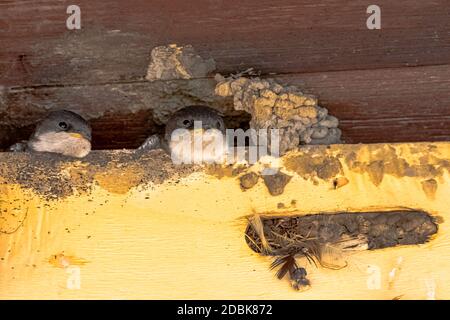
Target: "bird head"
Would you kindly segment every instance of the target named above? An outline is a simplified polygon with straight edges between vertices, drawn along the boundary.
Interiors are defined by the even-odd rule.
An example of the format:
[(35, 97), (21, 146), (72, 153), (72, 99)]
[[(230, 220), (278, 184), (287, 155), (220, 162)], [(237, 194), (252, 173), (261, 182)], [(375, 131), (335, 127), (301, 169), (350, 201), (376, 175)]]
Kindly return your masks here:
[(221, 115), (216, 110), (206, 106), (189, 106), (177, 111), (176, 113), (172, 115), (166, 125), (165, 136), (166, 140), (170, 141), (171, 136), (174, 131), (178, 129), (185, 129), (197, 133), (203, 133), (209, 130), (217, 130), (223, 134), (225, 133), (225, 125)]
[(38, 124), (32, 136), (28, 142), (28, 147), (32, 150), (38, 152), (47, 152), (56, 153), (77, 158), (81, 158), (87, 155), (91, 149), (91, 128), (87, 121), (77, 114), (73, 112), (65, 110), (60, 110), (52, 112)]
[[(198, 157), (207, 163), (221, 158), (225, 151), (225, 141), (224, 137), (225, 133), (225, 124), (220, 114), (214, 109), (204, 106), (189, 106), (178, 111), (170, 118), (166, 125), (165, 138), (169, 143), (173, 157), (177, 158), (190, 159), (193, 157)], [(184, 162), (189, 162), (189, 159)]]

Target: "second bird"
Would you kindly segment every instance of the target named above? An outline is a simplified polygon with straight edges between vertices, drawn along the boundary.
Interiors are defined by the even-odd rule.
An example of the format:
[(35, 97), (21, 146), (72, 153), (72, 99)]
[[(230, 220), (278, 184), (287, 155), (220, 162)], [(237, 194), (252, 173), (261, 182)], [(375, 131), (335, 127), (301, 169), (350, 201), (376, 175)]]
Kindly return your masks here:
[(65, 110), (57, 110), (49, 113), (47, 117), (38, 124), (34, 132), (28, 141), (24, 141), (16, 144), (10, 147), (10, 151), (22, 151), (45, 152), (61, 154), (67, 156), (79, 158), (85, 157), (91, 150), (91, 128), (87, 121), (77, 114), (73, 112)]
[(190, 160), (199, 159), (205, 162), (213, 162), (220, 159), (226, 151), (225, 126), (223, 119), (217, 111), (207, 106), (189, 106), (175, 112), (170, 118), (166, 124), (164, 136), (152, 135), (140, 146), (138, 150), (150, 150), (160, 148), (171, 154), (173, 161), (186, 163)]

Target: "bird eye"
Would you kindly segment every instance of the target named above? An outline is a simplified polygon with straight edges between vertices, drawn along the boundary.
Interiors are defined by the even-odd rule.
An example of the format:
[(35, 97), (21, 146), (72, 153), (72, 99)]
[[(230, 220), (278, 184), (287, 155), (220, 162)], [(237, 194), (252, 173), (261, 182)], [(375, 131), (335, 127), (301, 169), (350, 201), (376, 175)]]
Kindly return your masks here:
[(62, 129), (65, 130), (69, 129), (68, 128), (68, 124), (65, 122), (59, 122), (58, 126)]
[(218, 129), (221, 129), (222, 125), (220, 121), (218, 121), (216, 125)]
[(191, 126), (192, 123), (190, 122), (192, 121), (187, 119), (182, 122), (185, 127), (187, 127)]

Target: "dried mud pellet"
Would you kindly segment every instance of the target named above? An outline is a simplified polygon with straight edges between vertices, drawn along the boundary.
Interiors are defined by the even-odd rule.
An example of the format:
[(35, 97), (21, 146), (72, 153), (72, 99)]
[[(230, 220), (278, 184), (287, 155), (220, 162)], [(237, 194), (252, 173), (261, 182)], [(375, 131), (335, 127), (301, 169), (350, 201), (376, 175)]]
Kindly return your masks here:
[(383, 248), (392, 247), (396, 245), (397, 245), (397, 241), (395, 240), (391, 237), (385, 236), (381, 236), (376, 242), (372, 248)]
[(422, 233), (426, 235), (430, 235), (436, 233), (437, 231), (437, 225), (430, 221), (425, 221), (420, 227)]
[(321, 139), (327, 136), (328, 132), (328, 128), (321, 126), (317, 127), (315, 127), (313, 132), (311, 136), (311, 138), (316, 139)]
[(369, 232), (370, 228), (370, 222), (366, 220), (364, 220), (359, 223), (359, 229), (360, 233), (365, 234), (367, 234)]
[(417, 235), (415, 235), (411, 233), (405, 233), (401, 239), (400, 237), (398, 243), (404, 245), (410, 244), (414, 244), (418, 243), (418, 239)]
[(240, 184), (243, 189), (249, 189), (256, 185), (259, 179), (259, 175), (253, 172), (249, 172), (251, 173), (244, 174), (244, 175), (240, 177)]
[(438, 186), (437, 181), (434, 179), (429, 179), (421, 182), (423, 191), (429, 199), (434, 199)]
[(396, 233), (398, 238), (403, 238), (405, 234), (405, 230), (404, 232), (403, 228), (399, 227), (396, 228)]
[(348, 232), (353, 233), (357, 231), (359, 227), (359, 226), (355, 220), (351, 220), (349, 219), (348, 221), (344, 223), (344, 225)]
[(383, 224), (387, 223), (387, 218), (388, 218), (386, 214), (379, 214), (381, 215), (377, 215), (373, 220), (374, 223), (377, 224)]
[(403, 225), (404, 230), (408, 232), (409, 232), (413, 230), (418, 227), (421, 223), (421, 221), (413, 218), (412, 219), (408, 219)]
[(383, 224), (375, 224), (369, 231), (369, 235), (374, 236), (380, 236), (384, 234), (389, 229), (387, 225)]
[(372, 182), (372, 183), (376, 186), (380, 185), (383, 179), (384, 175), (384, 165), (383, 161), (373, 161), (366, 167), (367, 171)]
[(288, 175), (281, 172), (277, 172), (279, 173), (271, 174), (264, 174), (263, 177), (264, 182), (268, 189), (269, 193), (273, 196), (281, 195), (284, 191), (285, 186), (288, 184), (292, 177)]
[(391, 225), (395, 225), (396, 224), (401, 220), (401, 216), (400, 215), (396, 215), (392, 214), (393, 215), (389, 215), (387, 219), (387, 223)]
[(339, 121), (336, 117), (329, 115), (325, 119), (319, 122), (319, 125), (325, 127), (329, 128), (333, 128), (338, 127)]
[(348, 184), (349, 182), (349, 180), (345, 177), (338, 177), (333, 180), (333, 185), (334, 189), (337, 189), (342, 187)]

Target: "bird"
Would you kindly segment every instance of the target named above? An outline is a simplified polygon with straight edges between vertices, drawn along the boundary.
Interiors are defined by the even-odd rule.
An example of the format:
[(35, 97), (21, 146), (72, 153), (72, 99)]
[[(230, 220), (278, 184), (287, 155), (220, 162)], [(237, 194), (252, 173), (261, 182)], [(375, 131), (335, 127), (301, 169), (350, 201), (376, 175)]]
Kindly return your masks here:
[(225, 134), (226, 130), (224, 121), (220, 113), (211, 107), (200, 105), (191, 105), (183, 108), (175, 112), (168, 120), (165, 127), (165, 132), (163, 136), (153, 135), (146, 139), (144, 143), (137, 149), (140, 151), (158, 149), (162, 149), (169, 153), (174, 163), (179, 163), (220, 162), (225, 158), (227, 142), (225, 138)]
[(92, 130), (88, 122), (82, 117), (76, 113), (66, 110), (57, 110), (49, 113), (36, 127), (29, 140), (16, 143), (9, 148), (9, 151), (16, 152), (43, 152), (54, 153), (76, 158), (82, 158), (89, 154), (91, 150)]

